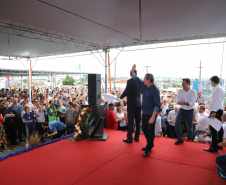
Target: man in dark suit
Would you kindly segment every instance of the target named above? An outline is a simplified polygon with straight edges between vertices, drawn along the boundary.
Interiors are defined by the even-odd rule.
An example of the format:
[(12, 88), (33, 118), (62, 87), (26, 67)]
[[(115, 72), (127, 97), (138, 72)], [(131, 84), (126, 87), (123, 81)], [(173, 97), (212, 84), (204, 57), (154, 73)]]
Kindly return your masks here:
[[(133, 142), (133, 138), (132, 136), (134, 123), (134, 119), (135, 119), (136, 127), (135, 137), (134, 140), (138, 142), (139, 141), (140, 131), (141, 112), (141, 100), (140, 96), (141, 92), (140, 87), (138, 86), (133, 78), (131, 78), (127, 81), (127, 85), (125, 90), (121, 96), (120, 95), (120, 99), (123, 99), (126, 95), (127, 97), (127, 104), (128, 122), (128, 128), (127, 139), (123, 139), (124, 142), (131, 143)], [(135, 69), (134, 73), (137, 74), (137, 72)], [(130, 71), (130, 76), (132, 77), (132, 75)]]

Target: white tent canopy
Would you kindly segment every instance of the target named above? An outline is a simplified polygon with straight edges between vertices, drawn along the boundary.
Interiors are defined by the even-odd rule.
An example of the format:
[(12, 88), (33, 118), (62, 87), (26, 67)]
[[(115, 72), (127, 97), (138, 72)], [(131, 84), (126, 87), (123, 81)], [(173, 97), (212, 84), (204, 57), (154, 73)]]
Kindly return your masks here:
[(113, 48), (151, 44), (194, 39), (221, 37), (226, 37), (226, 0), (0, 0), (0, 55), (4, 56), (22, 58), (34, 58), (87, 51), (105, 50), (105, 92), (107, 92), (107, 50)]
[(0, 55), (14, 57), (31, 58), (70, 53), (128, 46), (164, 42), (194, 39), (213, 37), (221, 37), (226, 35), (226, 0), (220, 0), (139, 0), (49, 0), (0, 0)]

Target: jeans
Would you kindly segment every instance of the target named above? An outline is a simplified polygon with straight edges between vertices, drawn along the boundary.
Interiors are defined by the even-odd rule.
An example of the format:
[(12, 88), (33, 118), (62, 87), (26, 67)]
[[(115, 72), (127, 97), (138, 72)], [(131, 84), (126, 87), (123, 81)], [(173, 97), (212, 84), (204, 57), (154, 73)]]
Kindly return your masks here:
[(226, 174), (226, 154), (222, 154), (224, 155), (218, 155), (216, 158), (216, 162), (220, 167), (220, 169), (221, 167)]
[[(146, 151), (149, 151), (147, 152), (151, 151), (151, 150), (154, 146), (155, 130), (155, 121), (153, 124), (149, 124), (149, 120), (151, 117), (151, 115), (144, 115), (143, 113), (142, 118), (142, 129), (145, 136), (147, 140)], [(155, 120), (156, 122), (156, 117)]]
[(205, 131), (197, 131), (196, 135), (201, 135), (205, 134)]
[(183, 141), (183, 136), (181, 127), (181, 123), (184, 118), (186, 120), (187, 130), (187, 136), (188, 140), (193, 140), (193, 123), (194, 113), (194, 109), (190, 110), (185, 110), (180, 108), (176, 116), (175, 123), (175, 127), (177, 138), (178, 140)]
[(34, 137), (35, 129), (33, 129), (33, 130), (28, 128), (30, 127), (25, 125), (26, 135), (26, 139), (28, 139), (30, 135), (33, 135)]

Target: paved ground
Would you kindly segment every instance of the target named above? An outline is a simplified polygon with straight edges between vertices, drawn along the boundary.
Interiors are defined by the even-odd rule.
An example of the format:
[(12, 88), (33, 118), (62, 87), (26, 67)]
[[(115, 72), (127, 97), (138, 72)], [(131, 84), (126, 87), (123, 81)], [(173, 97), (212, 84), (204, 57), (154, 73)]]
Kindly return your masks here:
[[(0, 147), (1, 154), (0, 152), (0, 156), (8, 155), (6, 154), (12, 153), (18, 151), (22, 149), (25, 149), (26, 147), (26, 142), (25, 141), (23, 142), (18, 142), (18, 145), (10, 145), (10, 141), (8, 146), (11, 150), (12, 148), (12, 150), (8, 152), (9, 151), (5, 151), (1, 148)], [(51, 139), (47, 138), (46, 137), (45, 141), (49, 141)]]

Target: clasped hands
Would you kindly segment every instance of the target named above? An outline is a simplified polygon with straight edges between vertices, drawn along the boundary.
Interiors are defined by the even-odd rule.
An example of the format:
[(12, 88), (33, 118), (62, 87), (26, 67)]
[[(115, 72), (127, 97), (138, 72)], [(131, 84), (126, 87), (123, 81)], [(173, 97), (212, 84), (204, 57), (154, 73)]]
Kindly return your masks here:
[(181, 105), (185, 105), (185, 101), (183, 100), (180, 101), (176, 104)]

